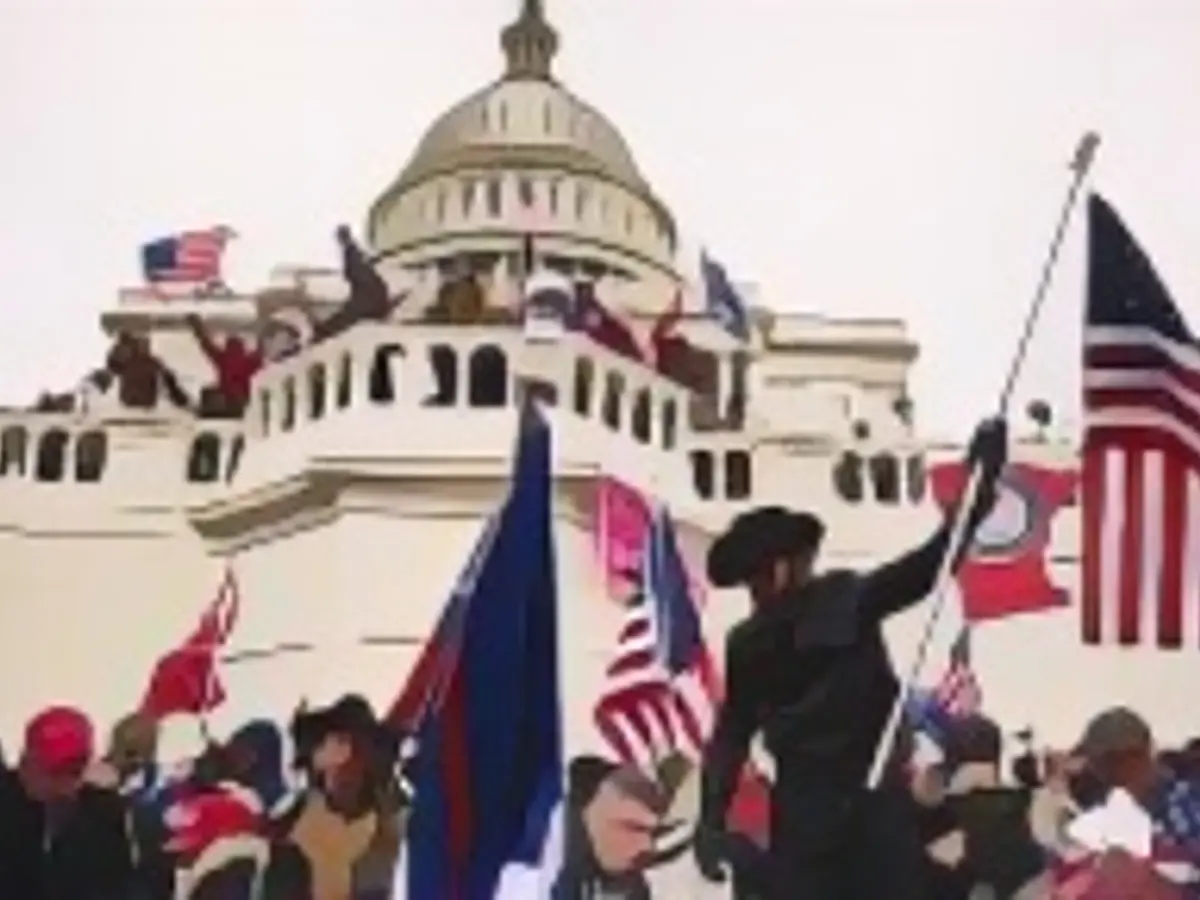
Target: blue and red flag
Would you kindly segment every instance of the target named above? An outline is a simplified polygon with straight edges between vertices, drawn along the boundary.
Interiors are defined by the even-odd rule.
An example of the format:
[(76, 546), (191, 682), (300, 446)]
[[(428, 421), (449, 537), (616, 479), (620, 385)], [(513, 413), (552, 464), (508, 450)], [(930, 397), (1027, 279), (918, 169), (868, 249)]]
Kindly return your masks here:
[(481, 564), (485, 560), (495, 538), (498, 516), (492, 515), (475, 545), (468, 562), (460, 575), (436, 625), (409, 674), (404, 686), (384, 719), (393, 729), (404, 734), (416, 734), (423, 724), (426, 714), (440, 706), (450, 679), (458, 662), (467, 600), (473, 592)]
[[(1051, 543), (1051, 524), (1056, 514), (1074, 501), (1078, 472), (1023, 463), (1008, 464), (999, 480), (997, 505), (976, 533), (974, 543), (956, 575), (965, 617), (969, 623), (1064, 607), (1068, 601), (1067, 590), (1052, 584), (1048, 570), (1047, 554)], [(932, 494), (944, 513), (954, 510), (970, 476), (961, 462), (937, 465), (929, 470)]]
[(493, 537), (478, 561), (477, 573), (462, 597), (459, 650), (440, 703), (430, 708), (418, 733), (412, 820), (408, 842), (407, 897), (445, 900), (494, 900), (503, 870), (515, 865), (540, 868), (564, 787), (559, 689), (556, 580), (551, 508), (551, 445), (548, 425), (532, 404), (523, 407), (510, 493), (498, 515)]

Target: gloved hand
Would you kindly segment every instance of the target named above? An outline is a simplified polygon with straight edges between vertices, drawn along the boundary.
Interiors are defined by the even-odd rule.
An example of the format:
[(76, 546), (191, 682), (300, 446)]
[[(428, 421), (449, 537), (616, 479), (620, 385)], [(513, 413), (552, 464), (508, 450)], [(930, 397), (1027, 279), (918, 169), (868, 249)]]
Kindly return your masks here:
[(723, 883), (727, 880), (726, 865), (726, 843), (724, 831), (719, 827), (702, 822), (697, 826), (693, 839), (693, 850), (698, 871), (704, 879), (711, 883), (718, 884)]
[[(998, 500), (997, 482), (1007, 463), (1008, 449), (1007, 421), (999, 417), (992, 417), (983, 420), (978, 424), (970, 442), (965, 467), (970, 474), (978, 468), (980, 472), (980, 479), (971, 508), (968, 512), (965, 539), (955, 564), (960, 564), (972, 543), (975, 533), (991, 512)], [(965, 496), (959, 502), (965, 502)]]
[(981, 465), (984, 484), (994, 483), (1002, 472), (1007, 461), (1008, 442), (1007, 423), (1005, 419), (998, 417), (991, 417), (983, 420), (977, 425), (969, 445), (967, 462), (969, 470)]

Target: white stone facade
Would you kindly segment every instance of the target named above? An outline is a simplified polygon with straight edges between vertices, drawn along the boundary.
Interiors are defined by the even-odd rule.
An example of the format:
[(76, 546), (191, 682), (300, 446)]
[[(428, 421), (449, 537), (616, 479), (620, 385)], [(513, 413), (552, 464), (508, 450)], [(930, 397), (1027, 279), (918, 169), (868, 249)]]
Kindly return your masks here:
[[(619, 131), (549, 77), (509, 74), (433, 124), (406, 171), (372, 208), (366, 231), (389, 281), (411, 293), (393, 322), (364, 324), (259, 373), (242, 421), (203, 421), (167, 406), (133, 411), (105, 396), (91, 399), (85, 412), (0, 412), (0, 677), (0, 740), (12, 748), (29, 713), (46, 704), (69, 700), (107, 722), (136, 705), (155, 657), (188, 634), (231, 560), (241, 588), (242, 615), (224, 674), (230, 700), (214, 718), (217, 728), (254, 714), (284, 719), (302, 697), (315, 703), (354, 689), (383, 704), (394, 695), (508, 477), (516, 418), (511, 399), (530, 378), (553, 385), (559, 567), (568, 735), (573, 751), (596, 744), (590, 710), (617, 633), (619, 613), (603, 596), (588, 530), (596, 478), (618, 475), (668, 504), (679, 519), (688, 556), (699, 564), (707, 542), (738, 510), (776, 502), (817, 510), (829, 523), (828, 565), (867, 565), (916, 543), (936, 526), (937, 514), (923, 487), (925, 463), (957, 450), (925, 446), (906, 407), (908, 374), (918, 349), (900, 321), (833, 320), (759, 311), (753, 342), (742, 351), (692, 307), (682, 330), (722, 356), (725, 387), (741, 371), (749, 405), (740, 427), (693, 428), (685, 388), (571, 334), (551, 342), (529, 341), (515, 324), (437, 325), (422, 320), (445, 260), (477, 253), (491, 261), (489, 302), (500, 304), (518, 292), (512, 261), (524, 233), (537, 232), (539, 252), (594, 273), (601, 299), (633, 315), (643, 332), (682, 286), (674, 223), (642, 179)], [(1169, 739), (1195, 730), (1192, 699), (1200, 669), (1197, 654), (1081, 648), (1075, 608), (986, 627), (976, 637), (976, 659), (989, 707), (1014, 728), (1031, 723), (1050, 741), (1069, 742), (1091, 711), (1122, 699), (1143, 709)], [(251, 334), (271, 295), (160, 298), (128, 290), (100, 317), (105, 329), (141, 331), (191, 390), (212, 379), (182, 317), (196, 312), (217, 332)], [(509, 402), (498, 406), (472, 405), (473, 360), (480, 352), (503, 356)], [(303, 286), (318, 313), (346, 295), (335, 272), (281, 271), (274, 285)], [(433, 349), (453, 354), (460, 376), (455, 403), (425, 407)], [(1077, 510), (1069, 509), (1056, 524), (1056, 572), (1070, 585)], [(713, 595), (705, 618), (714, 643), (745, 607), (744, 597)], [(838, 467), (848, 451), (878, 462), (857, 502)], [(1034, 441), (1021, 444), (1018, 457), (1074, 464), (1069, 445)], [(906, 663), (917, 640), (919, 611), (894, 623), (896, 661)], [(933, 677), (955, 628), (953, 611), (934, 648)]]

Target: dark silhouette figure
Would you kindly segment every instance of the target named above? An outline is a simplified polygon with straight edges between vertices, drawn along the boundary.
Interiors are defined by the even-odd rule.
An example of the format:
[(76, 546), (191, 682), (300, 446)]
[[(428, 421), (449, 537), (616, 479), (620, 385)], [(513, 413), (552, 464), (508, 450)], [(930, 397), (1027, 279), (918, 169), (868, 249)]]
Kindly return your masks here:
[(354, 239), (348, 227), (344, 225), (338, 227), (335, 233), (342, 254), (342, 273), (350, 288), (350, 295), (340, 308), (329, 317), (315, 324), (313, 337), (314, 343), (341, 333), (359, 321), (368, 320), (381, 321), (387, 318), (395, 307), (404, 300), (405, 294), (393, 299), (389, 295), (387, 285)]

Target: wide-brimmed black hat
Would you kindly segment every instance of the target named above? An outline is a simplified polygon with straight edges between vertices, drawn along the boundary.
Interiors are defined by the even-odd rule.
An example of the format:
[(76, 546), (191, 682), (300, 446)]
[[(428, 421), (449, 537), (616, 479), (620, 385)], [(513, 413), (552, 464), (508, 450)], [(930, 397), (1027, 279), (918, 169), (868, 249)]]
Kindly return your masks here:
[(728, 588), (745, 584), (766, 564), (773, 560), (807, 551), (815, 551), (823, 539), (825, 528), (821, 520), (813, 513), (792, 511), (780, 506), (768, 506), (754, 509), (738, 516), (724, 533), (714, 542), (707, 555), (707, 572), (710, 582), (717, 588)]
[(303, 765), (310, 759), (312, 753), (326, 737), (332, 734), (341, 734), (362, 737), (386, 753), (393, 749), (396, 739), (377, 718), (368, 701), (360, 695), (344, 695), (332, 705), (310, 711), (301, 709), (294, 715), (289, 729), (295, 750), (296, 762)]

